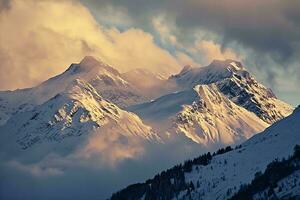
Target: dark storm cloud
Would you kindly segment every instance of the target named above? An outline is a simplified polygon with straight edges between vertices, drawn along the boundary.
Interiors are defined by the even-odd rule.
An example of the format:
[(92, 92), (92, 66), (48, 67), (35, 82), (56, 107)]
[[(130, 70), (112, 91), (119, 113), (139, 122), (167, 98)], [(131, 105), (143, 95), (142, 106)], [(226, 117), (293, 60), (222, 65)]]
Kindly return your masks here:
[(299, 12), (296, 8), (300, 8), (300, 1), (285, 1), (275, 0), (263, 1), (257, 0), (249, 1), (225, 0), (223, 1), (189, 1), (190, 3), (184, 4), (179, 1), (174, 7), (182, 8), (177, 17), (177, 23), (181, 26), (191, 27), (202, 26), (212, 30), (220, 34), (224, 37), (223, 41), (224, 43), (236, 40), (245, 46), (250, 47), (263, 52), (270, 52), (285, 58), (292, 56), (294, 49), (294, 44), (299, 43), (300, 35), (299, 23), (300, 21)]
[[(152, 33), (156, 31), (153, 27), (152, 19), (160, 15), (164, 15), (168, 22), (176, 24), (176, 32), (172, 33), (176, 36), (178, 41), (184, 44), (190, 45), (194, 43), (197, 38), (194, 36), (201, 32), (208, 33), (209, 39), (217, 40), (216, 42), (221, 45), (222, 49), (226, 49), (226, 47), (232, 47), (237, 53), (241, 52), (246, 54), (243, 61), (260, 81), (275, 90), (280, 98), (282, 97), (295, 105), (300, 101), (300, 95), (295, 95), (300, 92), (299, 86), (300, 66), (299, 56), (300, 50), (300, 0), (252, 0), (250, 1), (242, 0), (153, 0), (81, 0), (94, 13), (98, 13), (101, 20), (101, 13), (108, 7), (112, 7), (125, 10), (131, 21), (130, 27), (134, 26), (145, 30)], [(289, 88), (290, 92), (286, 96), (284, 88)], [(288, 82), (289, 86), (285, 86)]]
[(105, 1), (88, 0), (83, 2), (99, 8), (104, 8), (104, 5), (110, 5), (126, 8), (133, 19), (137, 22), (137, 26), (146, 26), (147, 20), (155, 15), (159, 12), (173, 17), (181, 33), (176, 33), (184, 35), (192, 29), (202, 28), (206, 30), (212, 31), (218, 34), (222, 37), (222, 44), (225, 45), (233, 41), (236, 41), (243, 45), (264, 53), (269, 53), (273, 54), (274, 58), (279, 60), (284, 60), (293, 56), (296, 47), (299, 43), (300, 39), (300, 1), (296, 0), (267, 0), (263, 1), (259, 0), (246, 1), (240, 0), (188, 0), (184, 1), (180, 0), (148, 1), (144, 0), (127, 0), (117, 1), (119, 0)]

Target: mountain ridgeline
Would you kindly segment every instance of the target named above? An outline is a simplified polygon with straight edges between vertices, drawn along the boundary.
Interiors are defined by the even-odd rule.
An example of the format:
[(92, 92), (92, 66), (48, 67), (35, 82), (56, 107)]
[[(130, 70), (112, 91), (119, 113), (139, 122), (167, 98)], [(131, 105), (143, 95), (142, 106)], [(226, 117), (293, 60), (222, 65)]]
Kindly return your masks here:
[[(191, 160), (186, 161), (182, 164), (177, 165), (170, 169), (163, 171), (159, 174), (155, 175), (153, 179), (149, 179), (144, 183), (139, 183), (131, 185), (124, 189), (112, 195), (111, 200), (128, 199), (134, 200), (143, 199), (147, 200), (156, 199), (172, 199), (178, 196), (181, 191), (187, 191), (188, 195), (189, 193), (196, 188), (193, 182), (187, 183), (185, 179), (184, 172), (192, 172), (193, 165), (207, 166), (211, 161), (214, 156), (222, 154), (230, 151), (233, 149), (229, 146), (225, 147), (227, 148), (222, 148), (212, 154), (209, 152)], [(236, 148), (241, 148), (241, 146), (237, 146)]]
[[(83, 123), (83, 117), (73, 120), (72, 116), (67, 117), (67, 126), (56, 127), (51, 118), (57, 118), (56, 113), (69, 112), (57, 106), (69, 105), (68, 101), (79, 101), (71, 109), (77, 109), (79, 104), (83, 105), (92, 117), (90, 119), (98, 124), (87, 129), (82, 132), (90, 132), (95, 129), (99, 129), (99, 120), (92, 110), (95, 101), (104, 101), (108, 102), (101, 109), (109, 110), (112, 104), (119, 113), (123, 110), (136, 114), (140, 118), (141, 122), (149, 125), (164, 142), (168, 142), (169, 138), (181, 135), (191, 141), (204, 146), (220, 146), (233, 144), (244, 141), (292, 112), (291, 106), (277, 99), (271, 90), (258, 83), (245, 69), (240, 62), (231, 60), (221, 61), (213, 61), (209, 66), (200, 68), (186, 67), (178, 74), (164, 80), (163, 77), (141, 69), (132, 71), (122, 74), (112, 67), (87, 55), (79, 64), (73, 64), (63, 73), (46, 81), (35, 87), (21, 90), (0, 92), (0, 97), (2, 116), (0, 121), (6, 127), (0, 132), (8, 132), (9, 127), (19, 121), (16, 126), (21, 126), (10, 135), (25, 134), (29, 126), (32, 133), (37, 132), (46, 132), (53, 138), (52, 133), (58, 134), (67, 130), (75, 130), (79, 119), (79, 125), (87, 124), (88, 119)], [(39, 121), (29, 120), (25, 122), (26, 116), (33, 116), (41, 111), (37, 110), (49, 110), (48, 115), (44, 114), (45, 119), (40, 119), (42, 115), (38, 117)], [(152, 90), (154, 93), (145, 93), (145, 85), (135, 76), (148, 77), (147, 90)], [(80, 84), (81, 89), (73, 90), (75, 81)], [(139, 129), (142, 133), (137, 133), (143, 135), (150, 131), (143, 129)], [(33, 137), (31, 143), (41, 140)], [(159, 98), (150, 101), (154, 94)], [(64, 97), (53, 98), (58, 95)], [(95, 97), (88, 101), (83, 100)], [(148, 84), (155, 81), (154, 85)], [(98, 112), (95, 106), (94, 111)], [(30, 136), (23, 137), (28, 139)]]
[[(103, 200), (122, 187), (139, 180), (144, 180), (157, 172), (182, 161), (208, 151), (212, 152), (224, 146), (243, 144), (240, 148), (233, 150), (229, 147), (218, 151), (214, 154), (207, 153), (202, 156), (166, 171), (145, 182), (131, 186), (114, 195), (112, 199), (155, 199), (160, 198), (169, 199), (175, 197), (183, 200), (187, 195), (194, 199), (225, 199), (235, 193), (242, 184), (248, 184), (256, 171), (262, 171), (276, 156), (280, 158), (288, 155), (290, 147), (297, 144), (298, 135), (292, 131), (283, 135), (290, 127), (270, 133), (269, 132), (282, 124), (293, 111), (293, 107), (277, 98), (270, 89), (259, 83), (240, 62), (232, 60), (214, 60), (210, 65), (203, 67), (186, 66), (177, 74), (167, 78), (149, 69), (138, 69), (122, 73), (113, 66), (88, 55), (79, 63), (71, 64), (66, 71), (41, 83), (35, 87), (10, 91), (0, 91), (0, 170), (7, 172), (0, 183), (4, 191), (14, 191), (14, 181), (22, 174), (31, 184), (20, 183), (19, 190), (25, 191), (27, 199), (41, 199), (44, 188), (63, 191), (76, 185), (75, 178), (82, 180), (81, 174), (88, 174), (92, 179), (101, 176), (97, 183), (101, 185), (101, 191), (91, 182), (87, 189), (94, 191), (85, 193), (75, 190), (77, 199), (92, 198), (99, 195)], [(21, 199), (16, 192), (2, 192), (3, 199)], [(53, 199), (67, 197), (69, 193), (51, 192)], [(258, 164), (253, 169), (249, 162), (257, 159)], [(261, 139), (255, 144), (249, 145), (256, 137)], [(131, 176), (122, 173), (124, 169), (131, 172)], [(43, 182), (39, 177), (52, 177)], [(283, 151), (279, 144), (285, 142), (290, 145), (283, 145)], [(54, 187), (43, 186), (47, 181)], [(239, 166), (240, 160), (249, 164)], [(269, 155), (266, 146), (273, 149)], [(240, 175), (238, 170), (243, 170), (246, 174)], [(273, 135), (264, 138), (258, 135)], [(56, 186), (52, 181), (61, 183)], [(289, 134), (292, 141), (286, 139)], [(277, 145), (270, 145), (267, 140)], [(263, 154), (267, 157), (259, 159)]]
[(224, 149), (219, 149), (215, 154), (207, 153), (194, 159), (157, 174), (154, 178), (142, 183), (131, 185), (124, 189), (113, 194), (111, 200), (129, 199), (133, 200), (146, 199), (165, 199), (163, 200), (176, 199), (186, 200), (195, 199), (230, 199), (234, 200), (239, 199), (299, 199), (300, 195), (300, 164), (300, 145), (300, 107), (298, 107), (292, 115), (276, 123), (261, 133), (254, 136), (244, 143), (233, 148), (227, 147)]

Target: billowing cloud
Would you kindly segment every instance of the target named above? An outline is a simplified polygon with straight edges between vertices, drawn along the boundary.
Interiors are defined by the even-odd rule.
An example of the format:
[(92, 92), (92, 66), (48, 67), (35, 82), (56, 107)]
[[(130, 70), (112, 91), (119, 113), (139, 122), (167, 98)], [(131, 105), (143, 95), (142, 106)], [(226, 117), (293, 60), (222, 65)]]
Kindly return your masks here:
[(86, 55), (94, 55), (102, 59), (123, 72), (138, 67), (147, 68), (151, 70), (156, 70), (165, 75), (178, 71), (180, 67), (176, 58), (167, 51), (156, 45), (151, 34), (145, 32), (140, 29), (132, 28), (122, 32), (114, 28), (105, 28), (98, 24), (87, 8), (77, 1), (66, 0), (60, 1), (47, 0), (43, 1), (33, 1), (35, 0), (21, 1), (14, 0), (4, 5), (10, 5), (5, 7), (0, 14), (0, 25), (1, 29), (0, 46), (0, 57), (1, 61), (0, 72), (0, 89), (11, 89), (34, 85), (49, 77), (61, 72), (71, 63), (80, 61)]
[(176, 36), (172, 33), (174, 30), (175, 29), (174, 24), (171, 24), (169, 20), (168, 22), (164, 15), (157, 15), (159, 16), (155, 16), (152, 20), (152, 24), (155, 30), (159, 35), (162, 41), (162, 42), (167, 44), (169, 43), (175, 46), (180, 46), (177, 41), (177, 40)]
[(92, 160), (98, 161), (98, 166), (108, 165), (112, 167), (116, 166), (120, 162), (127, 159), (135, 159), (144, 153), (144, 148), (141, 141), (137, 137), (128, 138), (116, 132), (107, 130), (105, 134), (101, 133), (95, 134), (89, 138), (87, 144), (81, 149), (79, 151), (76, 156), (77, 157), (82, 160), (83, 159), (91, 161)]
[(211, 1), (203, 0), (186, 0), (188, 1), (174, 0), (152, 1), (142, 0), (138, 1), (134, 0), (126, 0), (122, 1), (114, 0), (109, 1), (105, 0), (87, 0), (90, 6), (100, 10), (108, 5), (121, 7), (127, 10), (127, 13), (138, 23), (145, 23), (158, 13), (163, 13), (166, 17), (171, 18), (175, 21), (176, 25), (184, 35), (194, 29), (200, 28), (216, 32), (222, 36), (223, 42), (238, 41), (246, 46), (251, 47), (257, 50), (276, 52), (284, 57), (290, 55), (293, 51), (294, 45), (299, 42), (300, 32), (299, 34), (300, 16), (298, 10), (300, 6), (300, 2), (296, 0), (288, 0), (284, 1), (278, 0), (270, 0), (264, 1), (256, 0), (252, 1), (234, 0)]
[[(300, 51), (300, 15), (299, 13), (300, 1), (296, 0), (267, 0), (263, 1), (257, 0), (250, 1), (236, 0), (209, 1), (205, 0), (162, 0), (158, 1), (136, 0), (125, 0), (121, 1), (115, 0), (83, 0), (89, 8), (100, 12), (108, 6), (120, 8), (126, 11), (130, 18), (133, 25), (148, 31), (157, 32), (166, 41), (171, 36), (172, 40), (186, 48), (193, 48), (194, 42), (198, 40), (202, 44), (210, 41), (220, 47), (222, 55), (229, 49), (240, 57), (242, 62), (246, 63), (259, 79), (278, 93), (280, 98), (293, 95), (293, 97), (286, 99), (290, 102), (296, 103), (300, 101), (300, 96), (293, 93), (300, 93), (298, 86), (300, 84), (298, 75), (300, 71), (298, 55)], [(290, 77), (291, 92), (288, 95), (285, 90), (278, 89), (287, 77)], [(201, 63), (207, 57), (199, 52), (199, 54), (192, 55), (193, 59)], [(202, 38), (202, 43), (199, 39), (199, 33), (207, 33)], [(210, 51), (207, 48), (204, 53)]]
[(7, 167), (24, 172), (24, 173), (28, 173), (34, 176), (40, 177), (45, 176), (58, 176), (63, 174), (63, 171), (57, 168), (54, 168), (50, 166), (45, 165), (44, 163), (40, 163), (28, 164), (27, 165), (20, 162), (16, 160), (12, 160), (5, 163), (7, 166)]
[[(0, 6), (0, 25), (1, 29), (0, 46), (1, 71), (6, 72), (0, 74), (0, 89), (10, 89), (33, 85), (64, 70), (72, 62), (77, 62), (85, 55), (90, 54), (101, 58), (123, 71), (128, 69), (144, 67), (159, 71), (164, 74), (178, 71), (184, 60), (193, 63), (203, 65), (209, 63), (209, 59), (235, 57), (242, 60), (258, 78), (278, 93), (281, 98), (299, 92), (298, 88), (300, 71), (298, 55), (300, 51), (300, 16), (298, 10), (300, 2), (296, 0), (272, 0), (262, 1), (256, 0), (247, 2), (240, 0), (225, 0), (221, 1), (191, 0), (184, 1), (172, 0), (149, 1), (145, 0), (70, 0), (56, 1), (52, 0), (38, 1), (30, 0), (26, 1), (8, 0), (2, 0)], [(290, 77), (291, 93), (287, 95), (285, 90), (278, 89), (286, 77)], [(293, 99), (287, 100), (294, 103)]]
[(222, 47), (218, 44), (211, 40), (202, 40), (196, 42), (194, 47), (189, 50), (194, 54), (195, 54), (201, 55), (202, 59), (202, 62), (208, 64), (213, 60), (216, 59), (223, 60), (228, 59), (241, 60), (241, 57), (236, 54), (233, 49), (228, 48), (224, 48), (222, 51)]

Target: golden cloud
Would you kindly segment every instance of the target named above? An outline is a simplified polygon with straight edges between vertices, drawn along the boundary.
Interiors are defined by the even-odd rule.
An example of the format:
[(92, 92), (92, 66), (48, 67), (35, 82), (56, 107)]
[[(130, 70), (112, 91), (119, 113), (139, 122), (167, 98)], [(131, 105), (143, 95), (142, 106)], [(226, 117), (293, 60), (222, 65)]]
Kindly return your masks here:
[(153, 71), (158, 71), (164, 75), (176, 72), (180, 69), (180, 65), (176, 57), (172, 56), (169, 52), (161, 48), (155, 44), (152, 35), (139, 29), (132, 29), (122, 32), (116, 29), (106, 28), (98, 24), (87, 8), (77, 1), (67, 0), (58, 1), (52, 0), (37, 1), (33, 0), (19, 1), (21, 0), (12, 0), (9, 9), (2, 10), (0, 14), (0, 57), (1, 61), (0, 70), (0, 89), (11, 89), (27, 87), (35, 85), (42, 81), (63, 71), (73, 62), (78, 62), (86, 55), (93, 55), (98, 57), (112, 65), (122, 72), (137, 68), (147, 68)]
[(241, 59), (240, 55), (237, 55), (234, 50), (230, 48), (226, 48), (222, 50), (221, 45), (214, 42), (215, 41), (209, 40), (201, 40), (196, 42), (194, 47), (190, 51), (194, 54), (201, 54), (203, 59), (203, 62), (207, 64), (209, 64), (212, 60), (216, 59), (221, 60), (230, 59), (237, 60), (241, 60)]

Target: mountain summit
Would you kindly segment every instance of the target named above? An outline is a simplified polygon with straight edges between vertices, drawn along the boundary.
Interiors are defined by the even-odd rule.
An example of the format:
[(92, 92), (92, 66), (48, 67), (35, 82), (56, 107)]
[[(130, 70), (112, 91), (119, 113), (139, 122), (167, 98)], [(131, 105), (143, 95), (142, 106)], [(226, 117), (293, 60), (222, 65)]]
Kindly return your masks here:
[(151, 129), (151, 128), (143, 124), (139, 117), (131, 113), (122, 110), (115, 105), (107, 101), (98, 94), (95, 88), (83, 80), (75, 79), (64, 92), (58, 94), (42, 104), (34, 108), (33, 110), (16, 114), (0, 129), (0, 132), (4, 134), (9, 138), (8, 134), (13, 138), (15, 137), (18, 144), (24, 149), (26, 149), (38, 143), (49, 142), (59, 142), (66, 138), (70, 137), (79, 136), (96, 132), (103, 134), (109, 134), (108, 127), (115, 129), (115, 133), (121, 134), (129, 137), (134, 136), (143, 138), (147, 140), (159, 141), (159, 139)]
[(163, 131), (174, 132), (184, 135), (196, 142), (203, 145), (224, 144), (230, 144), (245, 140), (258, 132), (262, 131), (271, 124), (287, 116), (292, 112), (293, 108), (289, 105), (276, 98), (272, 91), (256, 81), (254, 77), (250, 74), (240, 62), (229, 60), (222, 61), (218, 60), (214, 60), (209, 66), (196, 68), (187, 66), (178, 74), (170, 77), (165, 85), (173, 85), (172, 92), (162, 96), (150, 102), (132, 106), (128, 109), (139, 115), (142, 119), (158, 129), (164, 127)]
[(232, 101), (238, 105), (254, 113), (264, 121), (271, 124), (279, 120), (288, 115), (292, 112), (292, 107), (276, 98), (272, 91), (261, 84), (249, 73), (241, 63), (233, 60), (228, 60), (222, 61), (218, 60), (214, 60), (211, 64), (205, 67), (196, 68), (192, 68), (182, 73), (182, 72), (174, 76), (170, 77), (170, 81), (175, 82), (181, 91), (187, 88), (191, 88), (199, 84), (208, 84), (215, 83), (221, 92)]
[(81, 61), (80, 63), (76, 64), (72, 64), (67, 70), (67, 71), (71, 71), (74, 73), (84, 73), (82, 72), (89, 73), (96, 73), (97, 75), (97, 71), (101, 71), (104, 70), (109, 72), (115, 75), (119, 75), (118, 71), (111, 66), (96, 58), (92, 56), (85, 56)]
[(80, 63), (71, 65), (65, 72), (49, 79), (35, 87), (13, 91), (0, 91), (0, 125), (5, 123), (14, 113), (25, 111), (32, 109), (34, 106), (42, 104), (59, 93), (67, 89), (76, 79), (80, 79), (92, 85), (101, 96), (121, 107), (124, 107), (144, 101), (145, 99), (135, 88), (134, 86), (123, 79), (118, 71), (109, 65), (90, 56), (86, 56)]
[(299, 146), (300, 136), (299, 132), (300, 126), (300, 110), (298, 108), (289, 116), (277, 122), (261, 133), (254, 136), (234, 149), (230, 147), (220, 149), (213, 154), (207, 153), (172, 168), (164, 171), (143, 183), (133, 184), (122, 190), (113, 194), (111, 200), (130, 199), (134, 200), (147, 199), (164, 199), (169, 200), (173, 199), (192, 200), (196, 200), (201, 199), (206, 200), (215, 199), (224, 200), (233, 198), (234, 199), (299, 199), (300, 171), (300, 166), (299, 162), (300, 156), (300, 150)]
[[(181, 72), (166, 79), (146, 69), (137, 69), (121, 74), (113, 67), (93, 57), (87, 56), (79, 63), (72, 64), (66, 71), (41, 83), (35, 87), (20, 90), (0, 92), (0, 161), (0, 170), (7, 174), (5, 188), (11, 191), (20, 173), (26, 180), (21, 188), (28, 191), (28, 199), (37, 193), (31, 191), (44, 191), (40, 180), (49, 181), (53, 190), (63, 191), (71, 185), (73, 186), (87, 174), (98, 183), (105, 188), (109, 185), (110, 190), (100, 190), (102, 196), (135, 180), (140, 180), (174, 163), (204, 151), (212, 150), (225, 145), (241, 143), (290, 114), (293, 110), (291, 106), (277, 99), (270, 89), (257, 82), (240, 62), (229, 60), (222, 61), (216, 60), (206, 67), (185, 66)], [(258, 155), (256, 148), (263, 151), (261, 147), (269, 144), (265, 139), (268, 135), (264, 133), (265, 137), (259, 137), (257, 144), (261, 142), (261, 146), (249, 145), (251, 148), (246, 149), (248, 143), (244, 143), (246, 154), (240, 154), (236, 150), (233, 158), (227, 160), (231, 167), (227, 169), (229, 176), (216, 173), (218, 178), (211, 174), (210, 168), (206, 168), (201, 176), (206, 178), (201, 183), (205, 189), (205, 196), (200, 190), (197, 194), (209, 199), (215, 199), (224, 195), (223, 186), (225, 184), (222, 178), (229, 179), (236, 176), (235, 171), (230, 171), (237, 160), (244, 160), (248, 165), (243, 168), (250, 176), (249, 168), (252, 155)], [(276, 138), (276, 130), (270, 137), (270, 142), (286, 141), (289, 134)], [(248, 179), (236, 179), (228, 185), (228, 189), (241, 186), (234, 181), (246, 183)], [(222, 169), (220, 163), (225, 161), (216, 159), (212, 161), (212, 169)], [(190, 175), (176, 174), (195, 183), (193, 168)], [(297, 141), (287, 141), (284, 147), (293, 144)], [(281, 149), (277, 145), (271, 150), (276, 152)], [(27, 184), (27, 177), (32, 178), (32, 184)], [(179, 184), (179, 189), (186, 189), (184, 184)], [(10, 197), (13, 193), (7, 192), (5, 197)], [(265, 165), (256, 165), (262, 170)], [(120, 184), (116, 186), (116, 181), (121, 179)], [(168, 182), (177, 181), (176, 177)], [(184, 190), (177, 190), (185, 195)], [(41, 175), (49, 177), (40, 179)], [(137, 194), (143, 194), (143, 189)], [(275, 154), (270, 154), (272, 159)], [(85, 193), (81, 197), (86, 198)]]
[(197, 84), (207, 84), (212, 83), (223, 80), (223, 79), (232, 77), (234, 75), (242, 75), (247, 76), (247, 74), (249, 74), (244, 68), (241, 63), (233, 60), (227, 60), (223, 61), (219, 60), (213, 60), (212, 63), (207, 66), (203, 67), (197, 67), (185, 66), (179, 74), (171, 76), (170, 79), (171, 81), (175, 81), (178, 85), (179, 86), (183, 88), (189, 88), (194, 86)]

